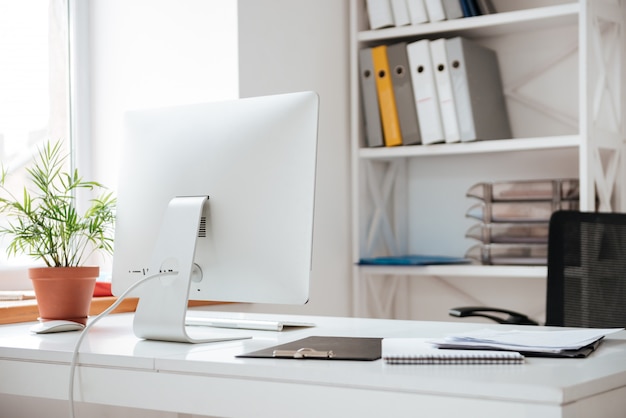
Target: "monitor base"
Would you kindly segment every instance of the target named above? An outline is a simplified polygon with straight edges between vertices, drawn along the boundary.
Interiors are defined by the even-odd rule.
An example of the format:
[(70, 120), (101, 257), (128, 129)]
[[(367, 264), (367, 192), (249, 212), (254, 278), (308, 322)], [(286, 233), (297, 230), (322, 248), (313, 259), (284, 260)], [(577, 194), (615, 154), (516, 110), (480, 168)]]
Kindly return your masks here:
[(133, 325), (134, 334), (141, 339), (190, 343), (201, 343), (251, 338), (247, 336), (206, 335), (196, 336), (194, 332), (189, 332), (185, 325), (190, 285), (193, 276), (195, 280), (202, 280), (201, 274), (194, 264), (194, 257), (197, 237), (204, 205), (208, 203), (208, 196), (193, 196), (191, 197), (175, 197), (169, 203), (160, 230), (147, 274), (157, 276), (145, 283), (141, 288)]

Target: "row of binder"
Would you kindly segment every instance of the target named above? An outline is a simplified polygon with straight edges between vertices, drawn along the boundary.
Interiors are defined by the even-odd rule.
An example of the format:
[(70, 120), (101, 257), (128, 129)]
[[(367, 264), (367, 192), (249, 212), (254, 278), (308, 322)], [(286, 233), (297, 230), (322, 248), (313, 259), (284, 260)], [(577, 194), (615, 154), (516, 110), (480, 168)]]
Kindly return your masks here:
[(467, 196), (478, 200), (466, 213), (467, 217), (478, 220), (479, 223), (472, 225), (466, 233), (466, 237), (480, 241), (466, 252), (466, 257), (482, 264), (493, 265), (545, 265), (547, 261), (547, 249), (549, 230), (549, 219), (555, 210), (578, 210), (579, 184), (578, 179), (549, 179), (542, 180), (482, 183), (474, 185), (468, 189)]
[(366, 5), (371, 30), (428, 23), (482, 15), (496, 13), (494, 6), (490, 0), (367, 0)]
[(504, 97), (498, 61), (495, 51), (463, 37), (455, 37), (450, 39), (429, 39), (363, 48), (359, 51), (360, 79), (364, 117), (366, 144), (370, 147), (462, 142), (511, 138), (511, 130)]

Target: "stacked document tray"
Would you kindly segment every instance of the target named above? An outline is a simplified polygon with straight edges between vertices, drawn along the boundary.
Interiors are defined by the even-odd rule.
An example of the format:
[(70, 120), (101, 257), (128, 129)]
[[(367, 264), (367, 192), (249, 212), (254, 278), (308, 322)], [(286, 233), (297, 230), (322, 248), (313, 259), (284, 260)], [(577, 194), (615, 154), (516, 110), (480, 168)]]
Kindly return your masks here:
[(479, 183), (472, 186), (467, 192), (467, 196), (478, 200), (466, 211), (466, 217), (480, 221), (471, 226), (466, 233), (466, 237), (476, 239), (480, 243), (467, 250), (466, 257), (479, 263), (490, 265), (545, 265), (547, 261), (548, 224), (552, 213), (557, 210), (578, 210), (579, 184), (577, 179), (549, 179), (543, 180)]

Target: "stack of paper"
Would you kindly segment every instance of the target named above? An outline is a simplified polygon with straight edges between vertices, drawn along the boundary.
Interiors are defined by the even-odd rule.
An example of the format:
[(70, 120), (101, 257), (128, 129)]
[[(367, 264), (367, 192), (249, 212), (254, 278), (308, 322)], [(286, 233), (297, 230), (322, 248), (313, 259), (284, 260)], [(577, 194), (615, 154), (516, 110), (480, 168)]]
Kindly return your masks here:
[(516, 351), (528, 356), (585, 357), (595, 350), (605, 336), (623, 330), (623, 328), (599, 329), (592, 329), (583, 328), (579, 329), (570, 329), (556, 330), (552, 329), (532, 330), (501, 330), (487, 329), (471, 332), (451, 335), (442, 339), (429, 340), (430, 342), (440, 348), (463, 349), (500, 350)]

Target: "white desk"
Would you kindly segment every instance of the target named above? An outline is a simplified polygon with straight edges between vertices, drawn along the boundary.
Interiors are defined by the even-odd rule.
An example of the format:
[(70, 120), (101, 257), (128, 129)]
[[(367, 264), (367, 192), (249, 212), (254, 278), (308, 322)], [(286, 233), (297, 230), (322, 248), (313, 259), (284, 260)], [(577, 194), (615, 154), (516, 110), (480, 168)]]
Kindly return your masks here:
[[(318, 324), (316, 328), (277, 333), (264, 331), (232, 331), (254, 335), (254, 339), (232, 342), (192, 345), (138, 340), (131, 331), (132, 314), (117, 314), (104, 319), (91, 330), (82, 346), (77, 374), (75, 397), (77, 401), (203, 415), (263, 417), (383, 417), (387, 416), (488, 417), (623, 417), (626, 413), (626, 331), (612, 335), (588, 359), (556, 359), (528, 358), (524, 365), (474, 365), (452, 366), (387, 365), (381, 360), (370, 362), (323, 360), (237, 359), (234, 355), (314, 335), (377, 337), (433, 337), (492, 325), (476, 324), (319, 317), (297, 317)], [(52, 399), (67, 399), (69, 364), (76, 333), (33, 335), (28, 332), (30, 324), (0, 326), (0, 395), (19, 395)]]

